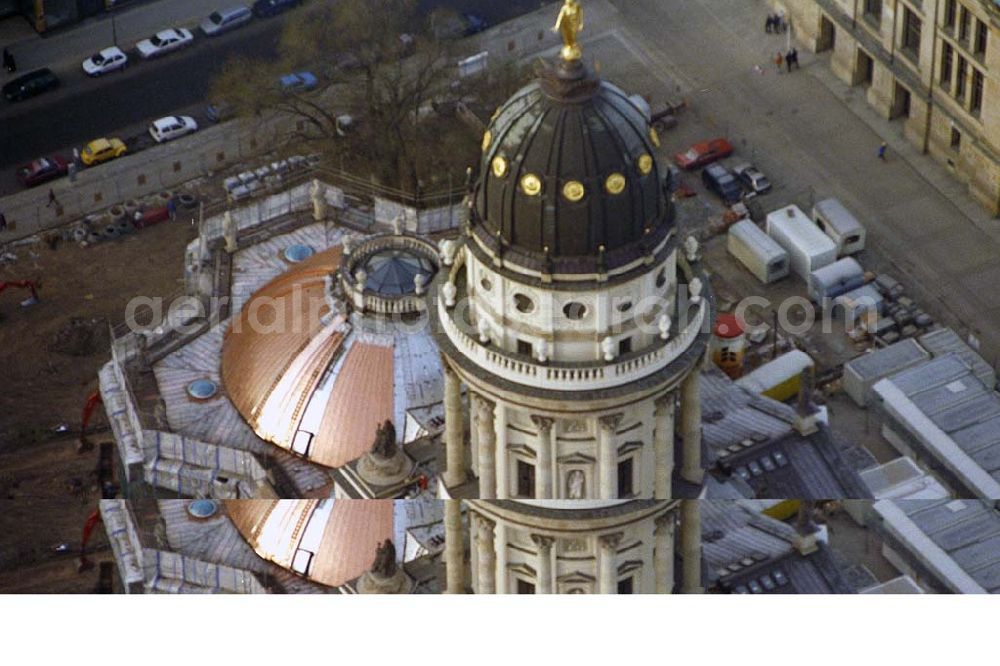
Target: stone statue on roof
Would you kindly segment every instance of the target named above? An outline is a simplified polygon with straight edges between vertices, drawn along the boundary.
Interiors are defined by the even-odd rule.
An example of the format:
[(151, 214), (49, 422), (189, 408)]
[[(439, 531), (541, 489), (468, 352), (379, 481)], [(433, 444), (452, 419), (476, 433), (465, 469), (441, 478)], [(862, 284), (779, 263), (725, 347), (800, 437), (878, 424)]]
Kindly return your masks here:
[(371, 451), (372, 454), (384, 459), (392, 459), (396, 454), (397, 450), (396, 435), (396, 431), (392, 421), (387, 419), (382, 425), (377, 428), (374, 442)]
[(382, 578), (391, 578), (396, 574), (398, 567), (396, 559), (396, 549), (391, 539), (385, 539), (376, 549), (376, 553), (374, 561), (371, 568), (371, 573)]

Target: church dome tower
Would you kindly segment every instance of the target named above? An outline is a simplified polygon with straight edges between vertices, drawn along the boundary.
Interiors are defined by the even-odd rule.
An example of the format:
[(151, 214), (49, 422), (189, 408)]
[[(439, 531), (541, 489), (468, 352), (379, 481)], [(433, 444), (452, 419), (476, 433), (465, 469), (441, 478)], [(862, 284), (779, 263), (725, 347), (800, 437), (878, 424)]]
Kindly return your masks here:
[[(499, 108), (483, 135), (481, 155), (470, 186), (467, 223), (461, 240), (441, 243), (442, 267), (431, 294), (429, 312), (445, 365), (446, 469), (442, 477), (444, 495), (495, 498), (579, 499), (670, 498), (674, 466), (675, 426), (684, 441), (682, 477), (697, 484), (701, 480), (698, 375), (710, 333), (711, 303), (703, 275), (678, 253), (679, 240), (665, 175), (656, 156), (660, 141), (646, 114), (619, 88), (594, 76), (580, 59), (574, 33), (562, 27), (566, 45), (559, 60), (540, 69), (538, 77)], [(469, 472), (479, 480), (471, 487)]]

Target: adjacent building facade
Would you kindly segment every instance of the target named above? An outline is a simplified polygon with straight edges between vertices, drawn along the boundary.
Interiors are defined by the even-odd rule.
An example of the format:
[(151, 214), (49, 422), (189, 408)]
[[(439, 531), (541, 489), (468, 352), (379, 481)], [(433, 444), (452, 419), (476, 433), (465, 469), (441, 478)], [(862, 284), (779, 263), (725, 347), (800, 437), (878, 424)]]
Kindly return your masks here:
[(840, 80), (865, 89), (867, 101), (884, 117), (903, 123), (905, 136), (917, 147), (945, 165), (968, 186), (970, 194), (994, 215), (1000, 214), (1000, 7), (995, 0), (783, 0), (772, 4), (786, 11), (797, 39), (816, 52), (832, 51), (831, 66)]

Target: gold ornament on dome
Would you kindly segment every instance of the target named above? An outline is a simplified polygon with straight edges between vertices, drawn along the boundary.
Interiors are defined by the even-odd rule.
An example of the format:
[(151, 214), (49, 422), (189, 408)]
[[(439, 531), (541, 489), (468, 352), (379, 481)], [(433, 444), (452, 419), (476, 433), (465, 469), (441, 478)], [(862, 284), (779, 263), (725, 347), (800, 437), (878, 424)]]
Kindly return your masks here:
[(659, 136), (657, 131), (654, 127), (650, 127), (649, 132), (649, 136), (651, 141), (655, 147), (659, 148), (661, 144)]
[(532, 196), (536, 196), (540, 194), (542, 189), (542, 183), (538, 176), (529, 173), (522, 177), (521, 182), (521, 187), (525, 194)]
[(653, 167), (653, 158), (648, 154), (644, 154), (639, 157), (638, 162), (638, 167), (641, 174), (646, 175), (652, 171)]
[(577, 202), (583, 199), (586, 191), (584, 185), (577, 181), (568, 181), (563, 188), (563, 194), (566, 199), (572, 202)]
[(626, 179), (621, 173), (612, 173), (606, 180), (605, 186), (608, 193), (613, 195), (617, 195), (623, 192), (626, 186)]
[(578, 35), (584, 28), (584, 12), (578, 0), (566, 0), (559, 14), (552, 32), (560, 32), (564, 45), (561, 50), (561, 56), (565, 61), (572, 62), (580, 60), (582, 56), (582, 50), (578, 41)]
[(508, 173), (508, 164), (505, 158), (501, 156), (497, 156), (492, 161), (492, 173), (498, 178), (503, 178)]
[(489, 129), (483, 134), (482, 147), (482, 151), (486, 151), (492, 143), (492, 137), (493, 139), (492, 133)]

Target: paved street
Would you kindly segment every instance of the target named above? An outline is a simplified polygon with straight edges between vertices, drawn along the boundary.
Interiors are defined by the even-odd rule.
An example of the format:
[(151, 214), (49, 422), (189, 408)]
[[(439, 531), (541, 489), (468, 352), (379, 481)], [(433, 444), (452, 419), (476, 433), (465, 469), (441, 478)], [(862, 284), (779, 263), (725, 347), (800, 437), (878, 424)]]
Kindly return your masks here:
[[(654, 103), (670, 96), (686, 96), (692, 105), (679, 126), (664, 139), (668, 153), (709, 135), (727, 135), (735, 143), (739, 155), (755, 160), (778, 186), (765, 202), (777, 207), (790, 200), (807, 206), (815, 199), (834, 195), (856, 211), (869, 228), (869, 247), (862, 261), (870, 268), (892, 272), (927, 309), (965, 333), (971, 331), (981, 339), (986, 358), (994, 362), (1000, 353), (1000, 337), (994, 324), (1000, 320), (1000, 268), (995, 259), (1000, 253), (1000, 226), (975, 204), (942, 169), (910, 148), (902, 138), (902, 125), (877, 119), (864, 103), (862, 91), (849, 89), (834, 80), (827, 63), (801, 51), (802, 71), (777, 75), (772, 60), (776, 51), (785, 49), (785, 37), (764, 34), (763, 20), (769, 10), (763, 0), (735, 3), (730, 0), (611, 0), (619, 12), (620, 37), (653, 75), (638, 73)], [(883, 138), (890, 143), (890, 160), (884, 164), (876, 158), (876, 148)]]

